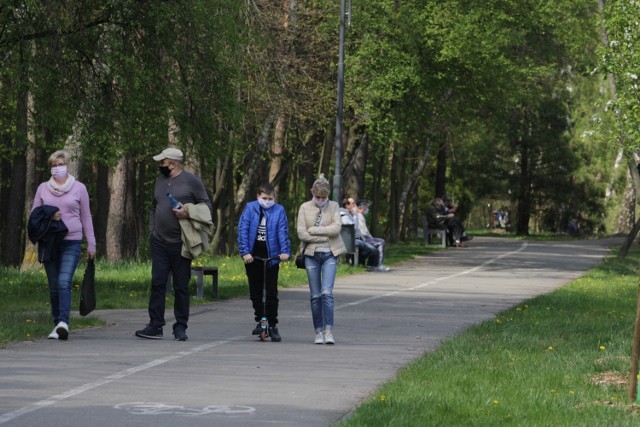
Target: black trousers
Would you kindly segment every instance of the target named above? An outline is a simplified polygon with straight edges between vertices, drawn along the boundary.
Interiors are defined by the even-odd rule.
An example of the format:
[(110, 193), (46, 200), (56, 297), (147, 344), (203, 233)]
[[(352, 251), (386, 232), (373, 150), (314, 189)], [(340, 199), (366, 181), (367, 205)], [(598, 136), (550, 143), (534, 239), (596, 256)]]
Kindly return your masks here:
[(457, 218), (453, 217), (446, 220), (446, 226), (448, 233), (450, 241), (449, 243), (452, 244), (460, 240), (465, 230), (462, 224)]
[[(277, 284), (278, 280), (279, 266), (269, 267), (267, 264), (266, 273), (266, 281), (264, 281), (264, 266), (263, 261), (255, 259), (251, 264), (245, 264), (245, 268), (248, 280), (250, 292), (250, 297), (254, 311), (254, 317), (255, 321), (259, 321), (265, 312), (270, 326), (275, 326), (278, 322), (278, 299)], [(263, 306), (263, 288), (266, 287), (266, 302)]]
[(157, 327), (165, 326), (165, 300), (167, 288), (167, 280), (170, 274), (174, 292), (174, 314), (177, 324), (181, 324), (186, 330), (189, 317), (189, 283), (191, 275), (191, 260), (181, 256), (182, 243), (164, 243), (151, 234), (150, 239), (152, 266), (151, 290), (148, 309), (150, 318), (150, 325)]

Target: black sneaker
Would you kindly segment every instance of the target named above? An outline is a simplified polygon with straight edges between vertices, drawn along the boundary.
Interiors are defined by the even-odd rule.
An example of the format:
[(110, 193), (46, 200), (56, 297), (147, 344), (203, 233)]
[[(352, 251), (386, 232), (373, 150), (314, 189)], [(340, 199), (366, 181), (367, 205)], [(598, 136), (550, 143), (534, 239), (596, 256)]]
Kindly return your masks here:
[(163, 335), (162, 327), (155, 327), (148, 324), (144, 329), (136, 331), (135, 334), (137, 337), (151, 339), (162, 339)]
[(280, 336), (277, 328), (275, 327), (269, 327), (268, 332), (272, 342), (280, 342), (281, 340), (281, 336)]
[(176, 341), (186, 341), (188, 340), (188, 336), (186, 334), (186, 329), (183, 325), (179, 324), (175, 325), (173, 330), (174, 336)]
[(261, 322), (258, 322), (255, 328), (252, 332), (252, 335), (261, 335), (262, 331), (261, 324)]

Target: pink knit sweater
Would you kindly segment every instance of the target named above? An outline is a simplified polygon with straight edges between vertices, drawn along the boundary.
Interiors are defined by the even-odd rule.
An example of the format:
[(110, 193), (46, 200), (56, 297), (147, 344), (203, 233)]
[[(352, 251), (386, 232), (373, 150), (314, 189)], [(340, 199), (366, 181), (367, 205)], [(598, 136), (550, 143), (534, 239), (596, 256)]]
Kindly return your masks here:
[(69, 230), (64, 240), (83, 240), (83, 231), (87, 241), (87, 251), (95, 254), (96, 248), (96, 244), (89, 201), (89, 196), (85, 185), (78, 181), (76, 181), (69, 191), (60, 196), (53, 195), (49, 189), (46, 182), (41, 183), (37, 189), (33, 204), (32, 209), (44, 205), (51, 205), (59, 208), (61, 212), (61, 218)]

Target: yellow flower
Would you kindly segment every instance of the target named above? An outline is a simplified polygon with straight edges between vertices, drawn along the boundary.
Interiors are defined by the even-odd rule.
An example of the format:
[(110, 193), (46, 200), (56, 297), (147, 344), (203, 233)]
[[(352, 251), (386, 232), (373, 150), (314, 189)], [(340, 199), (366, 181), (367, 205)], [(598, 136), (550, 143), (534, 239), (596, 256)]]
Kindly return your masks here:
[(503, 323), (502, 322), (500, 319), (496, 319), (496, 323), (499, 324)]
[(606, 349), (607, 348), (603, 345), (600, 345), (599, 347), (599, 351), (600, 349), (601, 351)]
[(498, 403), (499, 405), (499, 400), (493, 400), (492, 403), (497, 405)]
[(553, 351), (553, 346), (548, 346), (547, 350), (549, 351)]

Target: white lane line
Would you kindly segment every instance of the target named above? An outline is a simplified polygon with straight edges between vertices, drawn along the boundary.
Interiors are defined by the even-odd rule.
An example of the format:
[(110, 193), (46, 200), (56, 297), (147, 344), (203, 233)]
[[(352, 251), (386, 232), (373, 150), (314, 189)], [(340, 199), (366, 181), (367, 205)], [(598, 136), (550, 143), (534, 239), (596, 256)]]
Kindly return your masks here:
[(69, 398), (110, 383), (134, 374), (199, 352), (231, 342), (246, 338), (243, 336), (237, 336), (226, 340), (216, 341), (210, 343), (195, 347), (187, 351), (182, 351), (178, 353), (148, 362), (144, 364), (121, 371), (90, 383), (85, 384), (49, 398), (7, 413), (0, 415), (0, 424), (3, 424), (14, 419), (42, 408), (52, 405)]
[(479, 270), (505, 257), (513, 255), (526, 249), (528, 245), (527, 241), (523, 241), (521, 246), (519, 249), (499, 255), (477, 266), (448, 276), (444, 276), (412, 287), (397, 291), (393, 291), (383, 294), (373, 296), (366, 298), (341, 305), (335, 307), (335, 310), (351, 306), (355, 306), (375, 300), (392, 296), (398, 294), (417, 290), (437, 283), (442, 281), (449, 280), (453, 278), (469, 274)]

